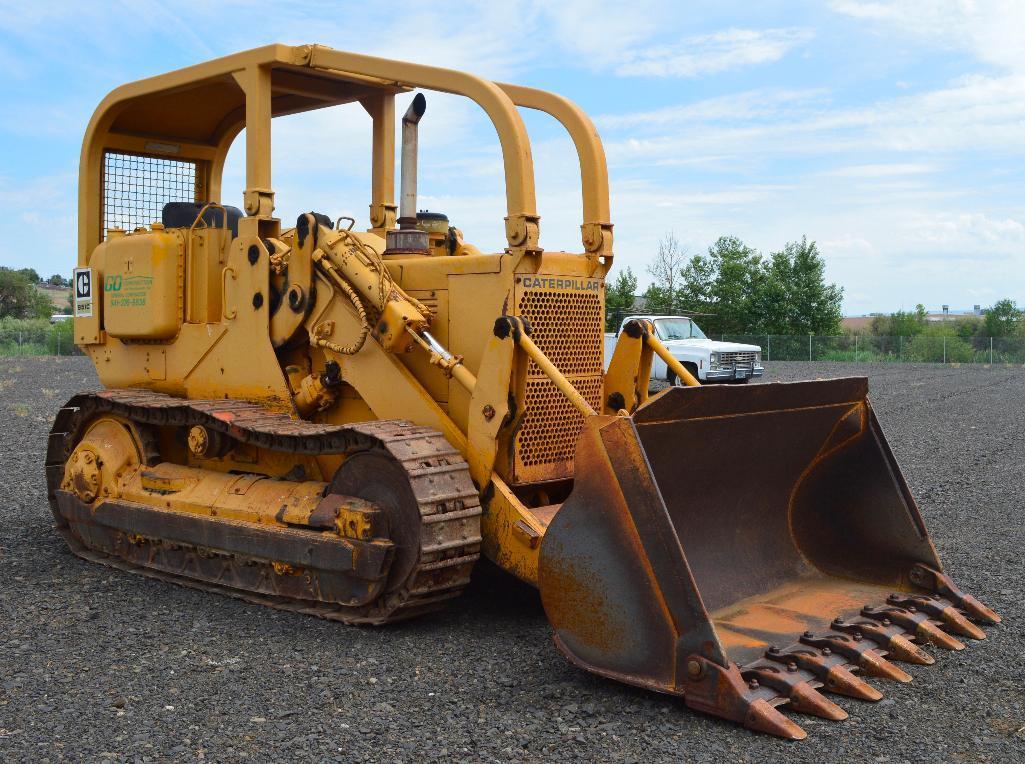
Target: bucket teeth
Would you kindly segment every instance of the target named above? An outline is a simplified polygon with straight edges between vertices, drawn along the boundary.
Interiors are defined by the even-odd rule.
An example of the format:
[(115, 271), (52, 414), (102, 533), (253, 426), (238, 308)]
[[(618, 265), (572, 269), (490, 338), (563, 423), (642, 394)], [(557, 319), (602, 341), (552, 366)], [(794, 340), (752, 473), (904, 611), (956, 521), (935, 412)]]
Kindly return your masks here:
[(981, 622), (993, 625), (1001, 622), (1001, 618), (998, 614), (975, 598), (962, 592), (958, 586), (945, 574), (922, 564), (917, 564), (911, 571), (910, 577), (913, 582), (921, 586), (931, 589), (951, 602), (958, 608), (967, 612), (969, 616)]
[(890, 656), (895, 660), (921, 665), (931, 665), (935, 663), (935, 659), (931, 655), (921, 648), (914, 644), (907, 638), (899, 634), (896, 634), (891, 637), (886, 648)]
[(978, 640), (982, 640), (986, 639), (986, 634), (980, 627), (970, 621), (952, 606), (950, 606), (941, 611), (940, 617), (948, 628), (960, 635)]
[(922, 642), (930, 642), (939, 647), (950, 650), (964, 650), (964, 644), (932, 623), (927, 614), (896, 606), (889, 606), (873, 607), (869, 606), (862, 609), (861, 614), (865, 617), (878, 621), (884, 625), (896, 624)]
[(962, 636), (983, 640), (986, 636), (982, 629), (975, 625), (959, 612), (955, 606), (938, 596), (930, 597), (926, 596), (893, 594), (886, 599), (888, 603), (913, 611), (917, 609), (940, 621), (952, 631)]
[(906, 673), (876, 653), (874, 648), (859, 636), (830, 633), (816, 635), (811, 632), (805, 632), (800, 639), (801, 643), (839, 654), (858, 666), (868, 675), (892, 679), (903, 682), (911, 682), (911, 677)]
[(912, 677), (904, 671), (889, 661), (882, 657), (869, 652), (865, 652), (861, 656), (859, 664), (863, 671), (868, 675), (891, 679), (904, 683), (908, 683), (912, 681)]
[(928, 620), (923, 620), (918, 625), (918, 636), (924, 640), (931, 642), (939, 647), (950, 650), (962, 650), (966, 647), (962, 642), (950, 635)]
[(879, 623), (868, 620), (849, 621), (841, 618), (836, 618), (830, 626), (831, 630), (851, 634), (856, 641), (862, 636), (871, 639), (882, 649), (886, 651), (888, 657), (893, 660), (920, 665), (932, 665), (936, 660), (924, 650), (914, 644), (901, 633), (902, 629), (897, 626), (891, 625), (884, 627)]
[(685, 703), (690, 707), (741, 723), (749, 729), (793, 740), (803, 739), (806, 735), (803, 729), (774, 708), (768, 700), (775, 700), (776, 692), (774, 687), (768, 699), (758, 688), (757, 683), (745, 678), (738, 664), (721, 665), (700, 655), (692, 654), (686, 659), (687, 675), (687, 689), (683, 695)]
[(827, 691), (867, 701), (879, 701), (883, 694), (854, 674), (843, 665), (843, 659), (832, 658), (830, 663), (816, 651), (801, 649), (780, 650), (771, 648), (765, 653), (766, 658), (788, 666), (810, 672), (821, 682)]
[(776, 709), (764, 699), (758, 699), (751, 703), (744, 721), (744, 726), (749, 729), (770, 734), (787, 739), (798, 740), (803, 739), (808, 735), (802, 728)]
[(837, 721), (846, 719), (848, 715), (842, 708), (827, 699), (806, 681), (806, 675), (788, 671), (784, 672), (774, 667), (760, 666), (743, 671), (743, 675), (753, 689), (761, 685), (779, 692), (780, 696), (788, 699), (790, 708), (797, 712)]
[(841, 665), (837, 665), (830, 668), (825, 679), (825, 688), (832, 692), (867, 701), (878, 701), (883, 697), (882, 693)]
[(1001, 622), (1001, 617), (994, 611), (970, 595), (962, 595), (960, 601), (956, 603), (960, 608), (964, 610), (972, 617), (980, 621), (991, 625), (995, 625)]
[(839, 721), (848, 718), (847, 712), (839, 706), (828, 699), (805, 682), (794, 686), (789, 697), (789, 705), (795, 711), (831, 720)]

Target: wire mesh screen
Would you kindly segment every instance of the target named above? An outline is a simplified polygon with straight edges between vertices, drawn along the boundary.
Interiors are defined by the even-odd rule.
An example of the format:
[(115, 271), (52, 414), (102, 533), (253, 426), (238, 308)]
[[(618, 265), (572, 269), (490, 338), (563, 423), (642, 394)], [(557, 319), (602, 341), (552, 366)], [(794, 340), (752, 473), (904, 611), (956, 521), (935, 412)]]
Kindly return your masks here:
[(104, 156), (103, 209), (103, 223), (104, 237), (110, 228), (119, 228), (130, 231), (160, 220), (163, 207), (168, 202), (197, 202), (197, 163), (193, 161), (158, 158), (111, 152), (106, 152)]

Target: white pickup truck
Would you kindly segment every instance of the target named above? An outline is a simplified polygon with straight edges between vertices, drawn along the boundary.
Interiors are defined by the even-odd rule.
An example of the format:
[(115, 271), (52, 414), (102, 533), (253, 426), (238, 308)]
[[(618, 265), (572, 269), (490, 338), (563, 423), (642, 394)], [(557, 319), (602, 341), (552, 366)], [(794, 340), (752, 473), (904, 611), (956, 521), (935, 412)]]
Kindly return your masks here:
[[(762, 376), (764, 372), (760, 346), (709, 340), (692, 318), (679, 316), (633, 315), (624, 318), (617, 333), (605, 333), (604, 365), (607, 371), (619, 334), (627, 322), (634, 319), (648, 320), (652, 322), (657, 336), (677, 360), (702, 382), (733, 382), (746, 383), (750, 378)], [(652, 361), (652, 379), (665, 380), (673, 384), (680, 384), (675, 374), (668, 370), (666, 363), (656, 355)]]

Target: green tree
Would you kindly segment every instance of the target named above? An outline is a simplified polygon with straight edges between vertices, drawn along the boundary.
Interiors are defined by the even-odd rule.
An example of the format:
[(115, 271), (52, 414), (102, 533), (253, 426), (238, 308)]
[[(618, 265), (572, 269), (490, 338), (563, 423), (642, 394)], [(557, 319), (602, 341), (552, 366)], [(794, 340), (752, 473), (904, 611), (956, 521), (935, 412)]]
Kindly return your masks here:
[(1020, 331), (1023, 312), (1019, 309), (1014, 301), (1010, 299), (1002, 299), (997, 302), (986, 311), (984, 319), (984, 328), (986, 336), (993, 337), (1005, 337), (1013, 335)]
[(22, 272), (0, 267), (0, 317), (25, 318), (38, 318), (49, 317), (53, 312), (53, 307), (48, 297), (40, 293)]
[(954, 322), (955, 334), (962, 339), (969, 340), (974, 338), (983, 336), (985, 333), (985, 325), (983, 321), (973, 315), (966, 317), (958, 317)]
[(637, 290), (638, 280), (629, 266), (618, 273), (614, 281), (606, 287), (606, 315), (609, 332), (617, 329), (624, 316), (632, 310), (635, 300), (635, 295)]
[(671, 314), (675, 311), (674, 302), (670, 290), (657, 284), (651, 284), (646, 289), (642, 295), (647, 313), (656, 314)]
[(839, 333), (842, 314), (843, 289), (835, 284), (827, 284), (825, 278), (825, 264), (814, 241), (809, 243), (806, 236), (799, 241), (788, 242), (782, 251), (773, 253), (762, 266), (762, 277), (756, 284), (751, 303), (752, 307), (748, 331), (770, 334), (804, 335), (809, 334), (830, 335)]
[(31, 284), (36, 284), (41, 282), (42, 280), (38, 273), (32, 268), (23, 268), (16, 271), (20, 274)]
[(749, 332), (759, 322), (753, 312), (754, 306), (759, 302), (758, 295), (763, 283), (762, 260), (758, 252), (735, 236), (721, 236), (708, 250), (707, 254), (692, 257), (682, 270), (683, 283), (680, 288), (677, 303), (684, 312), (709, 313), (700, 322), (706, 332), (716, 334)]
[(49, 277), (46, 281), (46, 283), (53, 286), (64, 287), (69, 285), (68, 279), (63, 276), (59, 274), (54, 274)]
[(918, 304), (913, 312), (900, 310), (889, 315), (874, 317), (871, 326), (871, 333), (876, 336), (902, 336), (906, 337), (915, 336), (924, 332), (926, 328), (927, 312), (923, 304)]

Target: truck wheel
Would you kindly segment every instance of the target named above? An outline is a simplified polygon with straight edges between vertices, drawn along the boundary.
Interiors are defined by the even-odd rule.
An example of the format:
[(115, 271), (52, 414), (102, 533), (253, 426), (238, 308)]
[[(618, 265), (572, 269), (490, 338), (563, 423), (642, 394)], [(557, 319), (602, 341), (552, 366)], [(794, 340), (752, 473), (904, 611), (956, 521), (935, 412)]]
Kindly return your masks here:
[[(695, 379), (700, 380), (696, 364), (689, 362), (682, 362), (685, 369), (693, 375)], [(684, 384), (671, 369), (668, 374), (668, 380), (671, 386), (685, 386)]]

